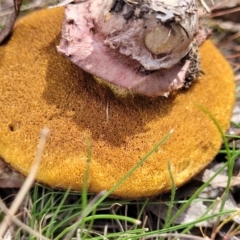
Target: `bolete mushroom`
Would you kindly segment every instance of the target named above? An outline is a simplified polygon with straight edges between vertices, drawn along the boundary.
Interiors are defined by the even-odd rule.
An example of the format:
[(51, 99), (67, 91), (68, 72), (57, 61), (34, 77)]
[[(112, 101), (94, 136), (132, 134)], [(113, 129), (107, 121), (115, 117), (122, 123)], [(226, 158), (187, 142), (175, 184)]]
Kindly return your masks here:
[[(83, 178), (89, 157), (89, 149), (91, 144), (91, 150), (88, 186), (89, 192), (98, 192), (102, 190), (108, 190), (145, 156), (165, 134), (171, 130), (175, 130), (168, 140), (114, 192), (113, 196), (128, 198), (150, 197), (171, 189), (171, 180), (168, 169), (169, 163), (177, 186), (184, 184), (210, 163), (221, 145), (221, 137), (216, 127), (210, 118), (195, 105), (199, 104), (208, 109), (215, 117), (224, 131), (228, 128), (234, 101), (234, 88), (233, 73), (228, 63), (210, 41), (206, 41), (201, 47), (200, 51), (201, 59), (201, 67), (204, 74), (188, 89), (179, 90), (177, 94), (173, 93), (167, 98), (162, 96), (152, 98), (140, 95), (133, 95), (129, 94), (124, 97), (116, 96), (109, 87), (96, 81), (94, 77), (80, 69), (59, 53), (56, 48), (60, 40), (61, 23), (64, 17), (64, 11), (61, 7), (56, 9), (37, 11), (19, 20), (9, 41), (0, 48), (0, 156), (14, 168), (24, 175), (28, 174), (36, 149), (40, 129), (44, 126), (48, 126), (51, 130), (37, 176), (38, 181), (57, 188), (66, 188), (70, 187), (74, 190), (81, 190), (83, 183)], [(119, 68), (119, 74), (124, 73), (124, 69)]]

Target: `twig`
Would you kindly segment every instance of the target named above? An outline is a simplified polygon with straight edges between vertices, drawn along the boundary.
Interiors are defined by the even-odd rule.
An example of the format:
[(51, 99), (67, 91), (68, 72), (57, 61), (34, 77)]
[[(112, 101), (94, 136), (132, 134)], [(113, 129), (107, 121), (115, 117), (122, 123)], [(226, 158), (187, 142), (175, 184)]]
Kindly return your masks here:
[(199, 0), (201, 4), (206, 11), (207, 13), (211, 13), (211, 11), (207, 4), (206, 4), (204, 0)]
[(228, 14), (230, 14), (235, 12), (239, 12), (240, 11), (240, 7), (235, 7), (237, 8), (226, 10), (221, 11), (211, 14), (210, 17), (216, 17)]
[(226, 55), (225, 58), (229, 59), (233, 59), (239, 57), (240, 57), (240, 53), (236, 53), (238, 54)]

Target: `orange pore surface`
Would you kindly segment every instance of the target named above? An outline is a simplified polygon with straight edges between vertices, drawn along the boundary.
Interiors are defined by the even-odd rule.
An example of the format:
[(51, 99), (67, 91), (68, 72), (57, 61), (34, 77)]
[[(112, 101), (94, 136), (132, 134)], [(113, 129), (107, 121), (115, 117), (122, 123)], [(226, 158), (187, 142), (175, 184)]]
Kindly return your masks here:
[(209, 40), (201, 46), (202, 67), (204, 74), (190, 89), (181, 91), (167, 98), (162, 97), (152, 98), (137, 96), (116, 97), (108, 87), (99, 84), (91, 77), (76, 67), (56, 51), (56, 47), (59, 43), (61, 24), (63, 17), (63, 8), (48, 10), (41, 10), (21, 19), (15, 28), (11, 39), (0, 48), (0, 156), (14, 168), (23, 174), (27, 175), (36, 152), (40, 131), (45, 125), (51, 130), (37, 176), (38, 181), (57, 188), (66, 188), (70, 187), (74, 190), (81, 190), (87, 161), (90, 157), (89, 184), (89, 192), (97, 192), (110, 189), (116, 183), (148, 153), (170, 130), (174, 130), (170, 138), (135, 171), (130, 178), (119, 187), (112, 195), (117, 197), (128, 198), (136, 198), (153, 196), (171, 189), (171, 183), (168, 167), (169, 162), (177, 186), (182, 185), (209, 164), (217, 153), (221, 144), (221, 136), (212, 121), (196, 104), (208, 109), (217, 120), (224, 131), (228, 128), (233, 107), (235, 86), (232, 71), (228, 63)]

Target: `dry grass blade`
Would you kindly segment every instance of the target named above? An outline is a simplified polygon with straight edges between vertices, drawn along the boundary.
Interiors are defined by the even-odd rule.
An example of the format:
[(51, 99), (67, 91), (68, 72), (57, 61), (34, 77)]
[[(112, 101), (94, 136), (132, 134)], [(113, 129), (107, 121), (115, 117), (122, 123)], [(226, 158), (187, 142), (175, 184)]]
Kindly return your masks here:
[(192, 235), (185, 234), (171, 233), (168, 233), (164, 234), (155, 234), (151, 235), (148, 237), (144, 238), (144, 240), (151, 239), (157, 238), (155, 239), (166, 237), (170, 238), (170, 237), (179, 239), (181, 238), (193, 240), (206, 240), (206, 238), (196, 236)]
[(49, 133), (49, 129), (48, 128), (44, 128), (41, 133), (41, 135), (38, 148), (30, 173), (26, 179), (22, 187), (13, 202), (9, 210), (8, 215), (6, 215), (0, 226), (0, 238), (4, 238), (3, 237), (6, 231), (12, 220), (12, 216), (16, 213), (20, 206), (24, 198), (28, 192), (32, 185), (34, 181), (40, 162), (42, 157), (46, 142), (46, 139)]
[[(37, 232), (35, 231), (30, 227), (26, 225), (16, 217), (12, 214), (10, 212), (4, 204), (2, 200), (0, 198), (0, 208), (6, 215), (11, 217), (12, 222), (13, 222), (17, 225), (23, 229), (27, 232), (31, 234), (37, 238), (43, 240), (49, 240), (49, 239), (43, 236)], [(4, 238), (0, 237), (1, 240), (3, 239), (5, 240), (5, 235)]]
[(86, 208), (77, 220), (75, 225), (74, 223), (74, 225), (71, 230), (63, 240), (67, 240), (72, 238), (71, 237), (74, 233), (75, 232), (76, 232), (79, 227), (81, 221), (85, 216), (85, 212), (87, 212), (89, 208), (90, 210), (94, 204), (107, 192), (105, 191), (103, 191), (101, 192), (95, 196), (92, 200), (88, 205)]

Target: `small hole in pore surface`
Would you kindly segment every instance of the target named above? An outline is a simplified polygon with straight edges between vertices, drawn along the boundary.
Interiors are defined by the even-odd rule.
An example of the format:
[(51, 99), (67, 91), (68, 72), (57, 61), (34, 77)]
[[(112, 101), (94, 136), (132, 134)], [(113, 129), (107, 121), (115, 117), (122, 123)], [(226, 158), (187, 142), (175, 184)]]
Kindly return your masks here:
[(20, 124), (18, 123), (10, 123), (8, 126), (9, 130), (13, 132), (13, 131), (17, 131), (20, 127)]

